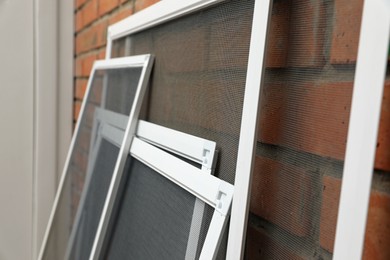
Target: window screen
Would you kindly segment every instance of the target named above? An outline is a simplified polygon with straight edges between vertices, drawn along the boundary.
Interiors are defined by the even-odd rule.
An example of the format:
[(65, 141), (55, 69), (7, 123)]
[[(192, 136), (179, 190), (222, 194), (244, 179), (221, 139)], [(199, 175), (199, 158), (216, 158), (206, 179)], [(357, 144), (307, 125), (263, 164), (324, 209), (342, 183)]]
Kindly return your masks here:
[[(139, 161), (129, 156), (125, 167), (124, 180), (122, 189), (122, 194), (118, 200), (112, 223), (112, 228), (105, 241), (105, 250), (103, 250), (104, 259), (185, 259), (192, 221), (202, 221), (202, 216), (193, 216), (195, 200), (194, 196)], [(205, 238), (201, 238), (199, 244), (200, 250)], [(213, 209), (207, 206), (209, 211), (213, 212)], [(200, 218), (194, 220), (193, 217)], [(206, 230), (206, 226), (202, 229)]]
[[(219, 156), (215, 171), (216, 176), (232, 184), (234, 183), (242, 111), (246, 77), (254, 4), (254, 0), (231, 0), (140, 32), (113, 42), (112, 57), (150, 53), (154, 54), (156, 58), (151, 80), (151, 86), (148, 101), (144, 103), (147, 112), (144, 117), (147, 121), (207, 139), (215, 141), (219, 152)], [(226, 243), (226, 238), (222, 243), (219, 259), (225, 259)], [(130, 47), (126, 50), (126, 42), (130, 43)]]
[[(142, 70), (142, 66), (132, 68), (99, 69), (94, 72), (93, 76), (88, 94), (85, 98), (85, 106), (79, 124), (78, 130), (75, 134), (75, 139), (73, 148), (71, 152), (69, 164), (66, 170), (65, 180), (61, 192), (58, 204), (55, 210), (54, 217), (43, 256), (43, 259), (64, 259), (66, 248), (73, 225), (75, 217), (84, 185), (88, 162), (92, 128), (96, 108), (101, 107), (128, 116), (131, 108)], [(112, 174), (115, 165), (111, 160), (105, 169), (106, 174)], [(99, 182), (107, 179), (108, 175), (103, 179), (96, 179), (97, 185), (107, 185)], [(92, 173), (93, 179), (96, 174), (103, 174), (95, 169)], [(112, 170), (107, 169), (110, 165)]]
[(269, 30), (265, 77), (260, 104), (258, 139), (252, 185), (249, 220), (246, 244), (246, 259), (331, 259), (333, 255), (336, 224), (344, 161), (352, 95), (363, 1), (344, 2), (340, 1), (296, 1), (274, 0)]
[[(363, 255), (362, 259), (390, 259), (390, 249), (388, 246), (390, 243), (390, 149), (389, 121), (390, 103), (390, 82), (389, 78), (390, 72), (390, 68), (388, 63), (382, 103), (377, 143), (375, 160), (372, 178), (371, 192), (370, 196), (368, 214), (365, 237)], [(390, 51), (388, 57), (390, 59)]]
[(68, 246), (70, 250), (69, 259), (88, 259), (95, 236), (97, 227), (99, 223), (100, 217), (104, 204), (106, 196), (110, 183), (114, 168), (116, 163), (120, 148), (106, 140), (102, 139), (93, 169), (93, 175), (89, 183), (85, 199), (82, 205), (82, 209), (76, 235), (73, 241), (69, 241)]
[(114, 40), (113, 49), (113, 57), (126, 54), (133, 55), (145, 53), (153, 53), (156, 58), (153, 73), (149, 99), (147, 103), (148, 111), (146, 119), (151, 122), (190, 134), (214, 141), (221, 147), (220, 162), (216, 174), (220, 178), (233, 184), (240, 129), (241, 117), (246, 76), (246, 69), (249, 51), (251, 25), (253, 14), (254, 1), (243, 1), (230, 1), (158, 26), (130, 36), (130, 49), (124, 50), (126, 39)]

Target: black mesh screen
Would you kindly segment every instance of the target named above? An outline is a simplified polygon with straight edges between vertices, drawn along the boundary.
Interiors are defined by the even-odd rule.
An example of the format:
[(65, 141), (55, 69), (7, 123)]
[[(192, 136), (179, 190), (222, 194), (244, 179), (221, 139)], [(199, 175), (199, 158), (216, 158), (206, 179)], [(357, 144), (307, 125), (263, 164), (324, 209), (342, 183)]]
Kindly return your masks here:
[[(103, 254), (105, 259), (185, 259), (187, 247), (192, 221), (202, 221), (203, 215), (194, 216), (199, 219), (193, 219), (195, 197), (161, 175), (137, 160), (129, 157), (125, 169), (125, 179), (122, 185), (122, 193), (115, 207), (117, 209), (110, 225), (113, 227), (110, 233), (106, 239), (106, 246)], [(199, 244), (201, 249), (203, 239), (201, 239)]]
[(247, 63), (249, 51), (250, 34), (252, 22), (254, 1), (230, 1), (191, 15), (169, 22), (130, 36), (131, 50), (123, 50), (125, 43), (125, 39), (113, 42), (113, 56), (124, 55), (125, 52), (131, 55), (150, 53), (155, 54), (155, 62), (152, 77), (146, 117), (148, 121), (207, 139), (215, 141), (220, 151), (219, 163), (216, 172), (217, 176), (231, 183), (234, 182), (235, 170), (246, 76)]
[(89, 259), (90, 251), (92, 247), (100, 217), (108, 190), (119, 152), (119, 148), (106, 140), (102, 139), (101, 143), (94, 167), (93, 171), (93, 175), (89, 182), (85, 200), (80, 206), (82, 206), (82, 211), (79, 224), (77, 227), (77, 234), (74, 239), (74, 241), (70, 241), (69, 243), (72, 249), (70, 256), (70, 259)]
[[(274, 0), (269, 27), (265, 77), (260, 103), (259, 127), (254, 176), (253, 177), (246, 251), (246, 259), (332, 259), (347, 135), (362, 11), (362, 0), (351, 1), (317, 0), (309, 1)], [(169, 127), (216, 141), (220, 152), (220, 159), (216, 171), (218, 177), (233, 183), (241, 118), (253, 7), (254, 1), (228, 1), (208, 9), (138, 33), (129, 37), (130, 49), (124, 50), (124, 40), (114, 43), (113, 56), (146, 53), (153, 53), (156, 57), (148, 106), (147, 120)]]
[[(150, 53), (155, 55), (155, 60), (148, 99), (145, 103), (145, 120), (216, 142), (219, 156), (215, 172), (216, 176), (230, 183), (234, 183), (239, 138), (249, 50), (254, 4), (255, 0), (231, 0), (146, 30), (129, 36), (130, 49), (125, 49), (126, 38), (114, 41), (112, 57)], [(219, 254), (219, 259), (225, 259), (226, 235)]]
[(106, 101), (104, 105), (104, 108), (115, 112), (124, 114), (129, 116), (133, 101), (139, 80), (141, 74), (142, 68), (134, 68), (130, 69), (120, 69), (112, 70), (108, 76), (107, 80), (112, 88), (116, 88), (116, 90), (106, 91)]
[[(63, 188), (62, 188), (58, 205), (56, 209), (52, 226), (49, 235), (43, 258), (48, 260), (64, 258), (70, 234), (74, 223), (74, 219), (83, 189), (87, 170), (92, 129), (96, 107), (103, 107), (109, 110), (129, 116), (131, 107), (139, 80), (142, 68), (124, 68), (120, 69), (97, 70), (92, 80), (89, 94), (85, 98), (86, 103), (84, 112), (80, 120), (79, 128), (76, 134), (74, 146), (71, 152), (70, 162), (66, 171), (66, 175)], [(91, 176), (95, 176), (95, 171), (93, 171)]]
[(339, 1), (325, 0), (302, 1), (274, 0), (273, 5), (266, 57), (265, 81), (260, 102), (259, 127), (255, 166), (253, 176), (247, 242), (246, 259), (331, 259), (333, 255), (335, 233), (340, 193), (352, 95), (363, 1)]

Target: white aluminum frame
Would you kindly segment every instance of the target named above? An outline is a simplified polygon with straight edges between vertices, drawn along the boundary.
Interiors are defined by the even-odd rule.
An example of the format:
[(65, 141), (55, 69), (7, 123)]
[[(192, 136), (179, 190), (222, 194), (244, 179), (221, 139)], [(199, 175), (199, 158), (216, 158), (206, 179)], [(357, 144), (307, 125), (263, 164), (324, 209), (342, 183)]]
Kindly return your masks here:
[[(208, 174), (212, 174), (216, 161), (216, 143), (208, 140), (156, 125), (146, 121), (141, 120), (138, 122), (137, 133), (137, 137), (145, 141), (170, 152), (197, 163), (201, 165), (202, 172)], [(199, 219), (202, 219), (205, 211), (205, 203), (201, 200), (197, 198), (195, 202), (192, 221), (190, 231), (186, 252), (185, 259), (189, 260), (193, 259), (195, 260), (198, 246), (202, 223)]]
[(82, 118), (85, 112), (86, 102), (91, 90), (92, 80), (95, 74), (96, 70), (105, 70), (119, 68), (124, 68), (143, 67), (139, 81), (132, 108), (129, 117), (129, 121), (134, 120), (135, 114), (138, 117), (141, 101), (142, 101), (149, 78), (154, 58), (152, 55), (146, 54), (148, 55), (142, 55), (105, 60), (95, 61), (91, 72), (87, 87), (87, 90), (81, 108), (74, 134), (72, 139), (63, 171), (50, 216), (46, 231), (43, 240), (38, 259), (42, 259), (46, 246), (55, 215), (59, 200), (63, 190), (67, 171), (69, 166), (72, 153), (74, 149), (76, 138), (79, 132), (81, 118)]
[(126, 129), (126, 124), (128, 117), (122, 114), (99, 108), (95, 108), (95, 112), (94, 121), (90, 140), (90, 145), (88, 163), (84, 186), (75, 218), (64, 259), (70, 259), (70, 255), (74, 246), (75, 239), (80, 223), (83, 209), (93, 173), (93, 171), (103, 138), (120, 149), (121, 143), (124, 137), (124, 133)]
[(146, 121), (140, 120), (138, 123), (136, 136), (141, 139), (161, 148), (200, 164), (206, 170), (211, 173), (214, 168), (215, 164), (216, 143), (208, 140), (187, 134), (151, 123)]
[[(242, 114), (241, 129), (236, 170), (235, 187), (235, 195), (233, 199), (231, 218), (229, 229), (228, 245), (227, 250), (227, 259), (243, 259), (244, 247), (249, 206), (249, 198), (255, 147), (257, 140), (257, 112), (259, 108), (259, 101), (264, 70), (265, 54), (267, 39), (268, 26), (270, 19), (270, 12), (272, 8), (272, 0), (256, 0), (255, 2), (253, 22), (251, 36), (250, 51), (247, 72), (243, 111)], [(164, 0), (113, 25), (108, 28), (107, 39), (106, 59), (111, 58), (112, 46), (113, 41), (118, 39), (152, 27), (221, 2), (226, 0), (191, 0), (187, 1), (175, 0)]]
[[(208, 140), (191, 135), (161, 126), (146, 121), (140, 120), (137, 123), (136, 135), (139, 140), (167, 151), (192, 161), (201, 165), (199, 172), (206, 175), (210, 175), (213, 171), (216, 160), (216, 143)], [(195, 259), (197, 250), (201, 228), (201, 223), (194, 221), (204, 216), (205, 204), (202, 200), (197, 198), (195, 202), (193, 216), (193, 221), (190, 229), (189, 240), (187, 244), (186, 259)], [(107, 225), (111, 216), (111, 211), (106, 210), (102, 216), (100, 224), (102, 228), (96, 236), (94, 248), (91, 253), (91, 259), (97, 259), (100, 255), (107, 230)], [(112, 207), (117, 195), (117, 187), (110, 196), (107, 196), (106, 203), (107, 208)], [(121, 180), (123, 172), (120, 172), (111, 182), (112, 187), (118, 186)], [(220, 227), (224, 228), (225, 224)], [(217, 246), (220, 244), (213, 243)], [(182, 161), (180, 158), (176, 160)], [(161, 151), (165, 154), (166, 152)]]
[(364, 4), (359, 46), (355, 77), (348, 135), (338, 216), (334, 253), (334, 260), (355, 259), (362, 259), (369, 202), (377, 139), (384, 84), (388, 57), (390, 25), (390, 0), (366, 0)]
[(115, 40), (120, 38), (152, 27), (196, 11), (226, 0), (188, 0), (184, 1), (180, 0), (163, 0), (125, 19), (116, 23), (108, 28), (107, 35), (106, 60), (111, 57), (112, 43)]
[[(139, 119), (136, 134), (139, 138), (149, 143), (197, 163), (202, 166), (202, 173), (211, 174), (216, 161), (215, 159), (216, 151), (216, 143), (208, 140), (187, 134)], [(91, 136), (90, 153), (87, 170), (87, 174), (82, 196), (79, 205), (71, 235), (69, 241), (65, 259), (69, 259), (78, 226), (81, 219), (81, 210), (83, 206), (89, 186), (93, 168), (95, 164), (102, 138), (120, 148), (126, 128), (128, 117), (122, 114), (96, 107), (95, 112), (93, 127)], [(191, 225), (186, 257), (186, 259), (195, 259), (201, 228), (200, 221), (194, 221), (204, 216), (205, 204), (197, 198), (194, 207), (193, 220)]]
[(135, 158), (187, 191), (215, 209), (200, 256), (199, 260), (210, 260), (216, 257), (223, 233), (225, 227), (228, 219), (234, 190), (234, 186), (212, 175), (204, 174), (202, 170), (164, 151), (159, 149), (136, 137), (135, 136), (129, 154)]

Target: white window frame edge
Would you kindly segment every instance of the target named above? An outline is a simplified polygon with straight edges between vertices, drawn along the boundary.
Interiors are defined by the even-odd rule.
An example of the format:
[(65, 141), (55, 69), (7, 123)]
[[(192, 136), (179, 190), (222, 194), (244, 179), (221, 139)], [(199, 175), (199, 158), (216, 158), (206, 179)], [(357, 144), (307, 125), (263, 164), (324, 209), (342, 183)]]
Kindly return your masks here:
[[(216, 143), (211, 141), (161, 126), (145, 121), (139, 119), (136, 134), (138, 138), (149, 143), (192, 161), (201, 165), (202, 172), (208, 174), (212, 174), (216, 161)], [(203, 218), (205, 207), (205, 203), (197, 198), (195, 202), (192, 220), (186, 252), (185, 259), (195, 259), (198, 247), (200, 234), (203, 222), (198, 220)]]
[(215, 165), (215, 157), (216, 143), (208, 140), (164, 127), (145, 121), (139, 120), (136, 134), (139, 138), (178, 155), (200, 164), (207, 170), (211, 172)]
[[(231, 218), (229, 229), (228, 245), (227, 250), (227, 259), (242, 259), (244, 252), (244, 245), (245, 241), (247, 220), (249, 208), (249, 198), (254, 156), (255, 147), (257, 140), (257, 116), (259, 108), (259, 100), (264, 69), (268, 27), (272, 5), (272, 0), (256, 0), (254, 9), (248, 65), (241, 126), (237, 163), (235, 183), (235, 195), (233, 199)], [(106, 59), (111, 58), (112, 46), (113, 41), (140, 31), (204, 8), (213, 4), (223, 2), (223, 0), (196, 0), (190, 1), (166, 0), (158, 3), (113, 25), (108, 28), (107, 39)]]
[(215, 259), (223, 233), (224, 228), (228, 219), (234, 191), (234, 186), (212, 175), (202, 173), (202, 170), (168, 153), (161, 150), (146, 142), (134, 137), (131, 148), (129, 152), (132, 156), (174, 183), (215, 209), (199, 259), (206, 260)]
[(255, 3), (248, 64), (242, 116), (240, 137), (238, 151), (238, 156), (236, 169), (235, 188), (235, 195), (233, 199), (231, 219), (229, 229), (227, 253), (227, 259), (242, 259), (244, 255), (244, 251), (246, 238), (246, 229), (248, 218), (253, 164), (255, 153), (255, 148), (257, 141), (257, 122), (260, 106), (260, 97), (263, 81), (265, 66), (265, 58), (268, 32), (271, 15), (272, 5), (272, 0), (256, 0)]
[[(148, 57), (146, 69), (142, 71), (136, 93), (135, 94), (134, 101), (131, 108), (125, 133), (125, 137), (122, 143), (114, 171), (101, 216), (91, 252), (90, 259), (95, 259), (99, 256), (103, 240), (104, 239), (99, 239), (107, 232), (108, 223), (114, 204), (116, 196), (123, 173), (127, 154), (132, 142), (132, 136), (135, 134), (136, 126), (144, 97), (148, 84), (154, 58), (152, 55), (147, 55)], [(105, 59), (109, 62), (112, 59)], [(129, 56), (133, 58), (137, 56)]]
[[(138, 138), (187, 159), (197, 163), (202, 166), (201, 168), (203, 173), (212, 174), (216, 163), (216, 143), (211, 141), (161, 126), (145, 121), (139, 119), (136, 134)], [(202, 226), (202, 221), (197, 221), (203, 218), (205, 207), (205, 203), (197, 198), (195, 201), (192, 220), (186, 252), (185, 259), (195, 259), (198, 247), (200, 234)]]
[[(146, 80), (148, 83), (148, 79), (151, 69), (150, 63), (151, 64), (154, 58), (150, 55), (137, 55), (139, 56), (126, 57), (107, 60), (103, 60), (95, 61), (92, 68), (88, 82), (84, 100), (83, 101), (78, 118), (75, 129), (68, 152), (67, 156), (61, 177), (58, 187), (49, 219), (38, 256), (38, 259), (42, 259), (44, 254), (50, 231), (52, 227), (55, 214), (59, 201), (64, 186), (66, 175), (66, 173), (69, 166), (72, 153), (74, 149), (77, 133), (79, 132), (80, 124), (80, 120), (83, 116), (85, 112), (86, 98), (89, 97), (91, 88), (92, 80), (95, 74), (96, 70), (112, 69), (117, 68), (140, 67), (144, 67), (140, 78), (139, 85), (145, 85), (143, 81)], [(140, 94), (139, 92), (140, 86), (138, 86), (136, 96)]]
[(74, 242), (76, 235), (76, 233), (79, 227), (81, 219), (82, 210), (84, 206), (86, 197), (88, 193), (93, 171), (102, 141), (104, 139), (119, 148), (123, 139), (125, 130), (125, 123), (128, 118), (124, 115), (99, 108), (96, 108), (95, 113), (94, 122), (92, 130), (87, 170), (80, 200), (77, 210), (69, 239), (67, 245), (67, 247), (64, 259), (70, 259), (70, 255), (74, 246)]
[(124, 131), (126, 130), (126, 129), (128, 118), (126, 115), (108, 110), (100, 107), (96, 107), (95, 112), (95, 119), (95, 123), (100, 122), (102, 122), (111, 125)]
[(334, 260), (351, 259), (361, 259), (363, 254), (365, 234), (374, 163), (380, 115), (387, 64), (389, 45), (390, 19), (390, 2), (385, 0), (372, 0), (364, 2), (361, 30), (356, 68), (349, 127), (339, 207), (335, 241)]
[[(208, 140), (184, 133), (158, 125), (145, 121), (139, 119), (136, 134), (140, 139), (166, 150), (200, 164), (204, 173), (211, 174), (212, 166), (216, 163), (214, 159), (216, 143)], [(107, 140), (119, 148), (123, 139), (126, 128), (126, 123), (128, 120), (128, 116), (108, 110), (97, 107), (95, 111), (94, 121), (91, 136), (90, 153), (87, 170), (87, 174), (82, 196), (79, 205), (72, 230), (67, 249), (65, 259), (69, 259), (75, 236), (81, 217), (80, 209), (84, 203), (85, 197), (87, 193), (91, 176), (91, 170), (95, 164), (97, 156), (102, 139)], [(197, 198), (194, 206), (193, 221), (191, 224), (190, 233), (186, 255), (186, 259), (195, 259), (201, 228), (199, 221), (195, 221), (196, 217), (203, 216), (205, 204)]]
[(138, 32), (179, 17), (196, 11), (226, 0), (189, 0), (185, 1), (179, 0), (163, 0), (143, 10), (142, 11), (120, 21), (109, 27), (107, 33), (106, 59), (111, 58), (112, 42), (113, 40)]
[[(166, 150), (172, 153), (184, 157), (203, 166), (198, 170), (203, 174), (211, 174), (216, 160), (216, 143), (212, 141), (181, 132), (158, 125), (146, 121), (138, 120), (135, 135), (144, 142)], [(186, 259), (195, 259), (201, 229), (201, 225), (195, 221), (195, 216), (203, 216), (205, 205), (203, 201), (196, 199), (194, 207), (193, 218), (191, 225), (188, 244), (187, 243)], [(100, 253), (103, 242), (105, 238), (106, 230), (102, 229), (100, 233), (96, 235), (95, 241), (96, 247), (92, 251), (90, 255), (95, 254), (97, 258)], [(106, 203), (114, 203), (117, 194), (117, 190), (114, 190), (111, 196), (107, 196)], [(104, 223), (109, 221), (111, 210), (107, 213), (102, 214), (101, 225), (106, 225)], [(112, 183), (115, 182), (120, 183), (120, 179), (113, 179)], [(120, 176), (115, 178), (122, 178)]]

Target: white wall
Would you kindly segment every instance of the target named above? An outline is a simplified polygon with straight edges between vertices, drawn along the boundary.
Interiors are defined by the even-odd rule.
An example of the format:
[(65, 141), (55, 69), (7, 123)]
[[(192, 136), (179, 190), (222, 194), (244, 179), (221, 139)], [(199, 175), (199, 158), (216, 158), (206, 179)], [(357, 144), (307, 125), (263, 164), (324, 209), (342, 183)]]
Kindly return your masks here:
[(33, 66), (33, 2), (29, 0), (20, 1), (0, 0), (0, 33), (1, 37), (0, 50), (0, 160), (0, 259), (30, 259), (32, 252), (32, 211), (33, 153), (33, 140), (34, 88), (32, 82), (34, 81)]
[(35, 259), (43, 236), (58, 180), (58, 169), (62, 168), (63, 160), (70, 140), (72, 125), (72, 96), (73, 82), (72, 78), (73, 14), (73, 1), (35, 0), (0, 0), (0, 147), (0, 260), (22, 260)]

